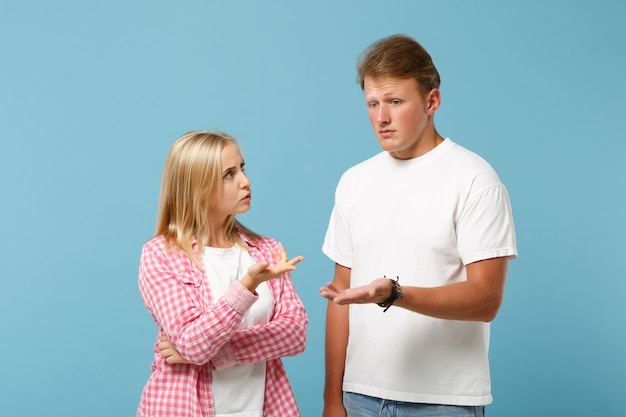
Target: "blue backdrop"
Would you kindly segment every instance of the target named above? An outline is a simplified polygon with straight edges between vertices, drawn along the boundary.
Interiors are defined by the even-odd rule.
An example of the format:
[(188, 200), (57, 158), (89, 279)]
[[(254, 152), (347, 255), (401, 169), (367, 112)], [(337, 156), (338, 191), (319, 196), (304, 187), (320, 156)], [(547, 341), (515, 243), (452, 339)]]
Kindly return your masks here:
[(345, 169), (378, 151), (355, 75), (355, 58), (372, 41), (397, 32), (413, 36), (428, 49), (441, 73), (443, 102), (435, 121), (441, 134), (484, 156), (494, 167), (511, 192), (521, 257), (511, 264), (504, 305), (493, 324), (491, 354), (494, 402), (488, 409), (489, 416), (620, 416), (626, 385), (625, 180), (623, 114), (626, 107), (626, 3), (619, 1), (370, 1), (73, 1), (3, 1), (0, 7), (0, 177), (1, 338), (0, 401), (3, 416), (133, 416), (149, 371), (155, 327), (139, 296), (136, 282), (140, 247), (153, 234), (162, 163), (169, 145), (186, 130), (221, 129), (240, 138), (255, 197), (252, 210), (240, 218), (247, 226), (283, 241), (290, 254), (307, 257), (293, 277), (311, 318), (307, 352), (285, 361), (304, 417), (322, 415), (324, 303), (317, 289), (332, 277), (333, 265), (320, 251), (337, 180)]

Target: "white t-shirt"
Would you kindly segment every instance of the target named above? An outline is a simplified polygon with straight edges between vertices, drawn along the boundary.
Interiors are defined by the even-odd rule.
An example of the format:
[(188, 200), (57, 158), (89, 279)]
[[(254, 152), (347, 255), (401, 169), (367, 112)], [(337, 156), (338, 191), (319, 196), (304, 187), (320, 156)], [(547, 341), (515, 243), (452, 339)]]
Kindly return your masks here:
[[(211, 388), (217, 417), (262, 417), (263, 411), (265, 388), (266, 362), (249, 364), (240, 364), (218, 371), (212, 369), (212, 381)], [(222, 296), (225, 292), (235, 281), (240, 279), (254, 262), (249, 253), (236, 244), (230, 248), (222, 248), (204, 247), (202, 257), (214, 301)], [(243, 329), (255, 325), (268, 323), (273, 313), (273, 296), (268, 285), (264, 283), (256, 288), (258, 299), (244, 316), (239, 328)]]
[[(466, 264), (489, 258), (517, 255), (514, 228), (510, 204), (506, 190), (491, 167), (477, 155), (447, 139), (428, 153), (412, 160), (396, 160), (385, 151), (349, 169), (341, 178), (336, 191), (335, 202), (322, 250), (332, 260), (351, 269), (351, 287), (366, 285), (378, 277), (399, 278), (400, 285), (426, 287), (440, 286), (466, 280)], [(457, 405), (485, 405), (491, 402), (488, 354), (490, 325), (483, 322), (443, 320), (392, 307), (385, 313), (375, 304), (355, 305), (349, 308), (349, 337), (343, 387), (345, 391), (406, 402)]]

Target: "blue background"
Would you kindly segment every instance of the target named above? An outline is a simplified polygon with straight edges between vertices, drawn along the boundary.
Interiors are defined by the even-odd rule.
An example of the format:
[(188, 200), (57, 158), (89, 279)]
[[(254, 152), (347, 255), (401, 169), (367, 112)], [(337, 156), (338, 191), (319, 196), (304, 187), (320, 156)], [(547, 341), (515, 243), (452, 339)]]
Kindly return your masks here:
[(435, 118), (439, 132), (481, 155), (493, 165), (511, 192), (521, 258), (511, 263), (504, 305), (492, 326), (491, 356), (494, 402), (488, 409), (489, 416), (621, 416), (626, 385), (625, 179), (624, 111), (626, 107), (626, 5), (619, 1), (330, 1), (32, 1), (3, 1), (0, 5), (0, 203), (1, 321), (0, 405), (5, 416), (133, 416), (149, 372), (155, 328), (139, 296), (136, 282), (140, 247), (154, 232), (160, 175), (166, 151), (175, 139), (190, 129), (220, 129), (237, 136), (242, 146), (254, 193), (253, 209), (240, 219), (253, 229), (281, 240), (291, 254), (307, 257), (293, 277), (311, 318), (306, 353), (285, 361), (304, 417), (322, 415), (324, 303), (317, 289), (332, 277), (333, 265), (320, 251), (337, 180), (344, 170), (378, 151), (355, 78), (355, 58), (370, 42), (394, 33), (411, 34), (429, 50), (441, 74), (443, 103)]

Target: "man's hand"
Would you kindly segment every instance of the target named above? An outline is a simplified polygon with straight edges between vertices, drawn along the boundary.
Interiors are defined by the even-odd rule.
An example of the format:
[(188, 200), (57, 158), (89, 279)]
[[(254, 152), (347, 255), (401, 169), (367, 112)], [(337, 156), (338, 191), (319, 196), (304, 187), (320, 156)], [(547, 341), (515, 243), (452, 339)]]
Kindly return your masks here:
[(320, 288), (320, 293), (323, 297), (339, 305), (351, 304), (381, 303), (389, 298), (392, 292), (393, 283), (387, 278), (378, 278), (367, 285), (343, 290), (339, 289), (331, 282), (327, 283), (326, 287)]
[(183, 358), (180, 354), (164, 334), (160, 341), (157, 345), (160, 355), (165, 359), (166, 363), (171, 364), (190, 364), (190, 362)]

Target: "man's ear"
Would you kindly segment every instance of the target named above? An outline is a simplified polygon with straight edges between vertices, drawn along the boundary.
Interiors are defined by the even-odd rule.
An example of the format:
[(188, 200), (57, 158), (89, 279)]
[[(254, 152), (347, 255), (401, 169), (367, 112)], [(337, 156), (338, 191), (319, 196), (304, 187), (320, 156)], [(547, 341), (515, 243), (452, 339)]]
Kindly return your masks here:
[(438, 109), (441, 103), (441, 96), (440, 92), (438, 88), (432, 88), (426, 96), (426, 100), (425, 100), (427, 108), (428, 115), (433, 115)]

